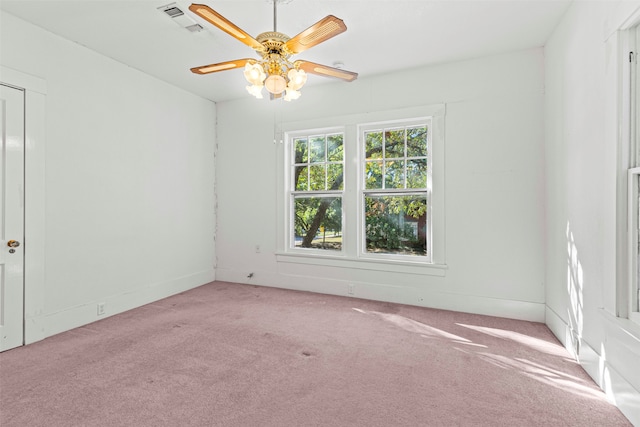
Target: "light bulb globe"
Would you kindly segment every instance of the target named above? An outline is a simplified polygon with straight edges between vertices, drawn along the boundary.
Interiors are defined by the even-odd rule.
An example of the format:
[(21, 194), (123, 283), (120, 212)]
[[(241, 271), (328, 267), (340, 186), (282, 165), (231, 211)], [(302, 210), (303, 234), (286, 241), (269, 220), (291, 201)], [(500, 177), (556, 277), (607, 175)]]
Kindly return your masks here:
[(262, 67), (260, 64), (256, 63), (255, 64), (247, 63), (244, 70), (244, 75), (246, 80), (253, 85), (261, 86), (266, 76)]
[(289, 101), (298, 99), (301, 95), (301, 92), (297, 91), (288, 87), (287, 86), (286, 91), (284, 98), (285, 101)]
[(275, 94), (281, 94), (285, 89), (287, 85), (285, 78), (277, 74), (270, 74), (264, 82), (265, 87), (270, 93)]
[(296, 91), (300, 89), (305, 84), (307, 79), (307, 73), (303, 70), (290, 69), (287, 74), (289, 81), (288, 87)]
[(262, 99), (263, 98), (262, 91), (263, 85), (250, 85), (246, 86), (248, 93), (249, 93), (254, 96), (258, 99)]

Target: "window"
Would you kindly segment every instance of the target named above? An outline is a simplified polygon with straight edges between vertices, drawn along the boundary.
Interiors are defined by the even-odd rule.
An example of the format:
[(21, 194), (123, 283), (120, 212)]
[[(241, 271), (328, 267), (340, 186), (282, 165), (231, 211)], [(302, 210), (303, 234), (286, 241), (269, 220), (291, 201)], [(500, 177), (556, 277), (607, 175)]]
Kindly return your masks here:
[(622, 105), (619, 121), (622, 130), (619, 148), (622, 155), (620, 161), (624, 168), (628, 167), (626, 189), (627, 193), (626, 206), (619, 206), (621, 219), (626, 217), (626, 221), (620, 221), (619, 226), (627, 236), (627, 246), (628, 256), (626, 260), (619, 259), (618, 271), (619, 277), (628, 277), (619, 286), (617, 313), (621, 317), (626, 317), (640, 324), (640, 142), (640, 125), (638, 115), (638, 107), (640, 100), (640, 76), (637, 70), (637, 62), (640, 33), (637, 26), (624, 31), (622, 39), (621, 71), (620, 75), (621, 81), (620, 94)]
[(280, 217), (278, 262), (337, 266), (341, 267), (443, 276), (446, 269), (444, 258), (444, 105), (435, 105), (339, 117), (315, 119), (282, 124), (283, 139), (282, 150), (282, 198), (279, 204)]
[(626, 297), (628, 301), (626, 310), (630, 319), (640, 323), (640, 184), (640, 146), (640, 127), (638, 121), (638, 107), (640, 99), (640, 93), (639, 89), (640, 77), (637, 71), (637, 48), (640, 44), (637, 39), (640, 38), (638, 27), (634, 27), (627, 32), (629, 53), (628, 58), (628, 75), (623, 78), (629, 82), (626, 90), (628, 94), (628, 115), (622, 119), (628, 123), (628, 136), (627, 134), (629, 157), (629, 163), (631, 167), (628, 171), (628, 215), (629, 265), (629, 284)]
[(363, 228), (362, 233), (364, 239), (362, 253), (369, 255), (423, 257), (429, 257), (428, 241), (429, 229), (427, 222), (428, 218), (429, 196), (428, 185), (430, 180), (428, 156), (429, 134), (429, 118), (414, 123), (388, 126), (372, 125), (361, 127), (360, 141), (363, 150), (362, 161)]
[(342, 251), (342, 196), (344, 184), (344, 151), (343, 147), (344, 133), (334, 133), (332, 134), (323, 134), (303, 135), (292, 138), (291, 147), (293, 152), (291, 157), (292, 161), (290, 201), (292, 209), (292, 219), (290, 223), (293, 227), (291, 247), (335, 251)]

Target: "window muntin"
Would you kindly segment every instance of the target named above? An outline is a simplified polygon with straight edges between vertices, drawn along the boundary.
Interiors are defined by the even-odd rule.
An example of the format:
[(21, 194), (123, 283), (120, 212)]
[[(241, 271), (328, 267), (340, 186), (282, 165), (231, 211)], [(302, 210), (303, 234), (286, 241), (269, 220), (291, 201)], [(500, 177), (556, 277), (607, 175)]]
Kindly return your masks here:
[(291, 221), (290, 221), (292, 241), (289, 247), (333, 251), (342, 251), (342, 194), (344, 187), (344, 133), (328, 133), (326, 134), (298, 135), (292, 139), (291, 192)]
[(361, 250), (364, 256), (405, 257), (428, 260), (430, 256), (429, 244), (430, 240), (429, 209), (430, 189), (429, 148), (429, 119), (416, 123), (395, 123), (390, 127), (371, 125), (363, 127), (361, 137), (363, 144), (362, 207), (363, 225), (362, 236), (363, 244)]

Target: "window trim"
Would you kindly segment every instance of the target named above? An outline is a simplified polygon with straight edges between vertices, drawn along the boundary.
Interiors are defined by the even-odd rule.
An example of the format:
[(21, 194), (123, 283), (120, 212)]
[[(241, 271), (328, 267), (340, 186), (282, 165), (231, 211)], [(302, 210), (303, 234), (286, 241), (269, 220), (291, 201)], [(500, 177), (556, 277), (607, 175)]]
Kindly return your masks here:
[[(445, 239), (446, 224), (445, 219), (445, 124), (446, 104), (433, 104), (412, 107), (347, 115), (277, 123), (274, 130), (277, 140), (280, 135), (278, 146), (277, 161), (278, 172), (277, 177), (277, 239), (276, 262), (281, 263), (307, 264), (378, 271), (391, 271), (401, 273), (440, 276), (445, 276), (447, 269)], [(357, 152), (358, 125), (377, 122), (405, 122), (424, 117), (431, 117), (432, 150), (430, 154), (434, 168), (432, 179), (431, 207), (432, 227), (431, 231), (432, 255), (430, 262), (412, 260), (363, 258), (357, 255), (358, 238), (350, 233), (343, 234), (343, 252), (327, 254), (323, 251), (294, 249), (289, 246), (290, 224), (289, 202), (290, 184), (290, 153), (288, 140), (295, 135), (318, 133), (329, 133), (342, 130), (345, 136), (345, 168), (343, 202), (343, 232), (354, 227), (359, 227), (360, 215), (352, 215), (351, 212), (358, 212), (359, 199), (356, 187), (352, 181), (360, 176), (360, 167)]]

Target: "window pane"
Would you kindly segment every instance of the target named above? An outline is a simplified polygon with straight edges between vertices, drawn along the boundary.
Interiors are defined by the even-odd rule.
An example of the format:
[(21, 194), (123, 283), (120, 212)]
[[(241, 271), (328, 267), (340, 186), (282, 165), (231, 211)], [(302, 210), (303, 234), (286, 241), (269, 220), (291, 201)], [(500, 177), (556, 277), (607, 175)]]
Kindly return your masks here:
[(366, 252), (371, 253), (382, 253), (404, 255), (425, 256), (427, 252), (426, 235), (426, 214), (427, 210), (426, 195), (412, 195), (410, 196), (365, 196), (365, 205)]
[(391, 158), (404, 157), (404, 129), (400, 129), (398, 130), (389, 130), (385, 132), (385, 158)]
[(382, 144), (383, 136), (382, 132), (366, 132), (365, 135), (366, 159), (375, 159), (382, 158)]
[(382, 189), (382, 161), (376, 161), (374, 162), (366, 162), (365, 167), (365, 189)]
[(427, 156), (427, 126), (421, 126), (423, 127), (409, 128), (407, 130), (407, 157), (416, 157)]
[(295, 166), (294, 169), (294, 189), (297, 191), (308, 191), (308, 168), (305, 166)]
[(295, 157), (294, 162), (299, 164), (308, 162), (308, 158), (307, 139), (305, 138), (299, 138), (294, 140)]
[(339, 134), (335, 135), (327, 135), (327, 161), (343, 161), (343, 134)]
[(294, 225), (295, 247), (334, 250), (340, 251), (342, 247), (342, 199), (338, 197), (316, 198), (304, 198), (300, 197), (295, 199), (294, 207), (295, 221)]
[(310, 165), (310, 190), (325, 190), (325, 165)]
[(343, 190), (343, 164), (329, 164), (327, 167), (327, 184), (328, 190)]
[(314, 137), (310, 138), (310, 163), (319, 162), (325, 162), (325, 139), (323, 135), (319, 137)]
[(385, 162), (385, 188), (404, 188), (404, 161), (400, 160), (401, 161), (389, 161)]
[(418, 159), (416, 160), (409, 160), (407, 163), (407, 188), (426, 188), (427, 184), (427, 159)]

